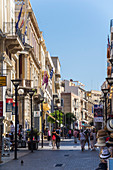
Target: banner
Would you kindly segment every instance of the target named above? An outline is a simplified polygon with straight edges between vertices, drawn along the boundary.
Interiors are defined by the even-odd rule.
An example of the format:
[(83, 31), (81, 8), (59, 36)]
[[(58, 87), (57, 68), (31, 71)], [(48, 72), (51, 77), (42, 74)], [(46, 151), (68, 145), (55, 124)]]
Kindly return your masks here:
[(7, 98), (6, 101), (6, 112), (12, 112), (13, 108), (13, 99), (11, 98)]
[(0, 117), (3, 117), (3, 101), (0, 101)]
[(103, 105), (94, 105), (94, 121), (97, 122), (103, 122)]

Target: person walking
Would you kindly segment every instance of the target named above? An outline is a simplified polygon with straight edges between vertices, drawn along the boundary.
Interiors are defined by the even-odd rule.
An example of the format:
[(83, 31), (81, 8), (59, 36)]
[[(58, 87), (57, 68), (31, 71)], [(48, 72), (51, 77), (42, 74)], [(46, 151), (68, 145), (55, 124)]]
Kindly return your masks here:
[(11, 137), (11, 141), (13, 141), (14, 137), (15, 128), (12, 121), (10, 123), (10, 127)]
[(90, 137), (91, 150), (91, 152), (94, 148), (94, 137), (93, 130), (91, 130)]
[(47, 138), (49, 142), (49, 147), (51, 147), (51, 133), (49, 129), (47, 129)]
[(88, 144), (88, 149), (90, 149), (90, 144), (89, 139), (90, 133), (88, 129), (87, 129), (84, 131), (86, 139), (85, 141), (85, 145), (87, 141)]
[(71, 130), (70, 128), (68, 132), (69, 136), (69, 139), (71, 139)]
[(53, 129), (52, 134), (52, 140), (53, 148), (51, 149), (55, 149), (55, 145), (56, 137), (56, 133), (55, 129)]
[(74, 143), (77, 143), (77, 138), (78, 132), (75, 128), (73, 133), (74, 139)]
[(58, 150), (60, 147), (60, 128), (57, 128), (56, 131), (56, 146)]
[(84, 151), (85, 142), (86, 138), (85, 137), (85, 132), (84, 134), (83, 129), (81, 129), (80, 136), (79, 137), (81, 145), (81, 150)]
[(93, 136), (94, 138), (93, 142), (94, 146), (94, 150), (97, 150), (95, 149), (96, 139), (96, 129), (93, 129)]

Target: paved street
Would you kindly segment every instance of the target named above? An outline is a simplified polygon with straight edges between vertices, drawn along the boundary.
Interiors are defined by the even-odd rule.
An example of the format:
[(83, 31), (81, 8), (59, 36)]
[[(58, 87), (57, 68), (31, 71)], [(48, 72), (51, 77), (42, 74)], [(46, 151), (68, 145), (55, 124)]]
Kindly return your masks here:
[[(78, 144), (73, 145), (73, 139), (65, 139), (65, 140), (61, 142), (61, 149), (59, 150), (52, 150), (52, 148), (47, 146), (44, 146), (44, 149), (39, 148), (39, 150), (38, 151), (34, 151), (34, 153), (29, 153), (25, 156), (22, 157), (15, 161), (16, 160), (11, 160), (11, 161), (2, 165), (0, 165), (0, 170), (10, 170), (8, 169), (15, 170), (29, 170), (27, 169), (36, 170), (46, 170), (59, 169), (64, 170), (62, 169), (68, 170), (72, 169), (73, 170), (93, 170), (96, 168), (97, 168), (99, 162), (98, 151), (89, 151), (86, 146), (85, 150), (83, 153), (80, 149), (80, 145)], [(23, 165), (21, 165), (21, 160), (25, 161)]]

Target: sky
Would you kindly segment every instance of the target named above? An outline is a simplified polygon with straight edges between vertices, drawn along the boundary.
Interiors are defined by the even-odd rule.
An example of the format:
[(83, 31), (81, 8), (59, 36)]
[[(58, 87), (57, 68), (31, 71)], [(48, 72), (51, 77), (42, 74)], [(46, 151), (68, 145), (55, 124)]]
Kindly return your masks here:
[(34, 12), (37, 19), (40, 30), (43, 31), (43, 36), (45, 40), (46, 46), (51, 56), (58, 56), (61, 64), (61, 80), (68, 79), (66, 80), (73, 79), (73, 81), (78, 81), (82, 82), (85, 86), (85, 90), (101, 90), (101, 86), (107, 76), (107, 56), (106, 58), (107, 50), (107, 38), (110, 33), (110, 21), (113, 17), (113, 1), (111, 0), (105, 1), (107, 0), (31, 0), (31, 4)]

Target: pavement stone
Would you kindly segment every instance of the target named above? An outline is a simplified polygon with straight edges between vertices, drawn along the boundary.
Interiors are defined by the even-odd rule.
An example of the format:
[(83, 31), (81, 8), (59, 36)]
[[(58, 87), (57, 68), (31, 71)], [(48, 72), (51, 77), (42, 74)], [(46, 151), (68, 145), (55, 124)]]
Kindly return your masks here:
[[(98, 167), (99, 161), (99, 152), (98, 150), (94, 151), (90, 151), (86, 145), (85, 149), (86, 149), (83, 153), (80, 148), (80, 143), (74, 144), (73, 139), (66, 139), (62, 141), (61, 144), (60, 150), (54, 149), (56, 150), (52, 150), (52, 148), (46, 145), (44, 148), (39, 147), (39, 150), (35, 151), (33, 152), (35, 153), (30, 153), (24, 156), (22, 156), (17, 160), (11, 160), (11, 161), (4, 164), (0, 165), (0, 170), (23, 170), (55, 170), (94, 170)], [(60, 167), (56, 167), (54, 166), (58, 164), (64, 164)], [(23, 165), (21, 165), (21, 160), (23, 160), (24, 161)]]

